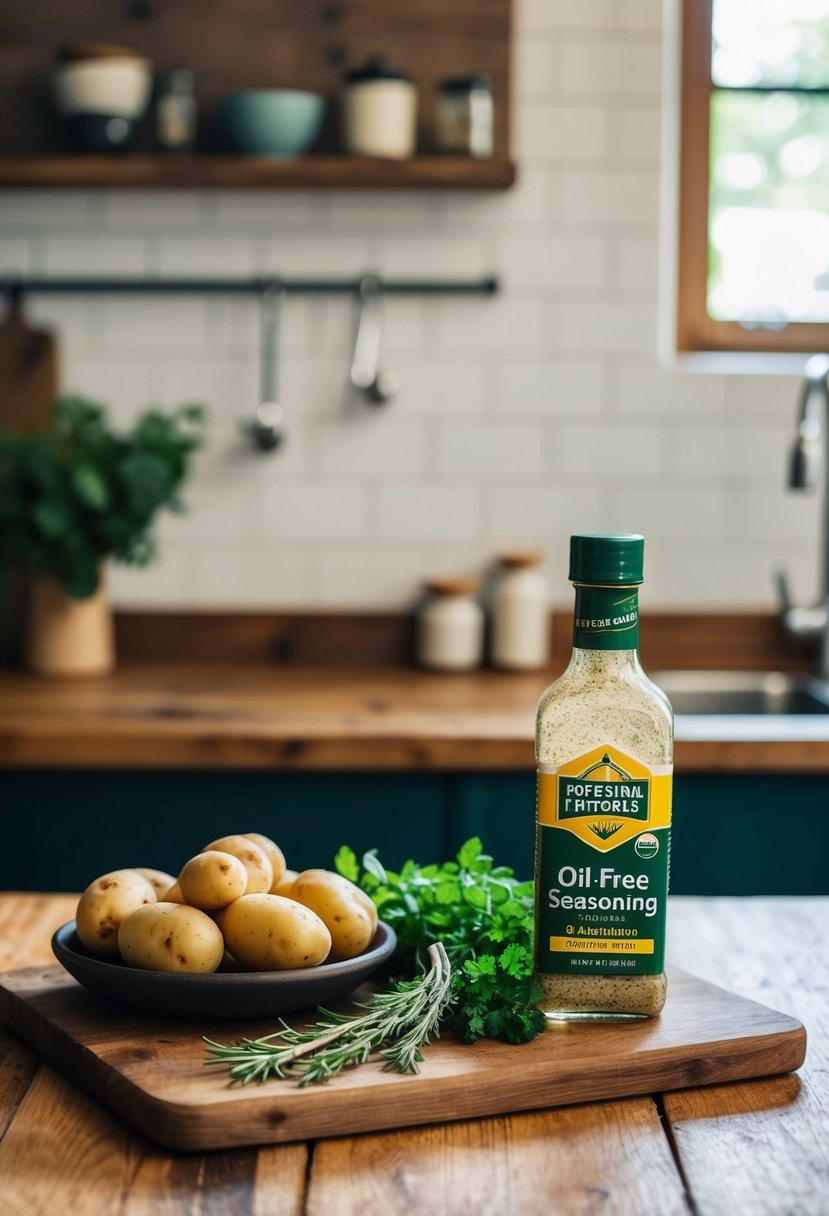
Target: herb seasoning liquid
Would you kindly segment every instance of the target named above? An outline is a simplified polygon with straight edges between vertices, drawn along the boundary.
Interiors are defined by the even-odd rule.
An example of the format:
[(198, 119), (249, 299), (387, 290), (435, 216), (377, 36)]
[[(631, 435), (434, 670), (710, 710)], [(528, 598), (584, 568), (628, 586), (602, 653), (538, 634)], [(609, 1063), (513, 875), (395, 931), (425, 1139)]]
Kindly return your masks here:
[(550, 1018), (565, 1020), (620, 1020), (658, 1015), (664, 1004), (667, 989), (664, 971), (665, 921), (670, 856), (673, 720), (668, 698), (645, 675), (638, 657), (638, 586), (642, 581), (644, 540), (639, 535), (588, 534), (571, 537), (570, 576), (576, 590), (573, 654), (568, 668), (542, 695), (537, 714), (536, 753), (538, 772), (536, 848), (536, 979), (543, 993), (540, 1006)]

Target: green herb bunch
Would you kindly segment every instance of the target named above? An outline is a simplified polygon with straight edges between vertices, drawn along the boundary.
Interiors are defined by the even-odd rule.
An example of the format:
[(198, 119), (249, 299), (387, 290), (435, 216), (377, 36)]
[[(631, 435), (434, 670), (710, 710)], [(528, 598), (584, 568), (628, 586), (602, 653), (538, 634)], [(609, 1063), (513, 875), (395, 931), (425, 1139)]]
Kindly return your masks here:
[(62, 398), (54, 408), (54, 428), (31, 436), (0, 432), (0, 566), (24, 566), (39, 576), (57, 579), (71, 598), (85, 599), (98, 589), (101, 562), (106, 556), (131, 565), (146, 565), (155, 554), (155, 542), (150, 527), (159, 508), (181, 509), (178, 491), (188, 471), (191, 454), (202, 443), (202, 407), (188, 404), (168, 415), (153, 409), (143, 414), (126, 434), (116, 434), (109, 426), (103, 408), (79, 397)]
[(535, 1005), (542, 993), (533, 982), (533, 883), (517, 881), (511, 868), (495, 865), (477, 837), (463, 844), (455, 861), (423, 866), (408, 860), (398, 874), (383, 867), (374, 850), (364, 855), (361, 867), (353, 850), (344, 845), (335, 856), (335, 867), (340, 874), (361, 886), (370, 895), (383, 919), (394, 928), (399, 940), (395, 963), (414, 973), (424, 970), (429, 946), (441, 941), (452, 966), (453, 1001), (446, 1021), (468, 1043), (484, 1036), (520, 1044), (533, 1039), (545, 1025), (544, 1016)]

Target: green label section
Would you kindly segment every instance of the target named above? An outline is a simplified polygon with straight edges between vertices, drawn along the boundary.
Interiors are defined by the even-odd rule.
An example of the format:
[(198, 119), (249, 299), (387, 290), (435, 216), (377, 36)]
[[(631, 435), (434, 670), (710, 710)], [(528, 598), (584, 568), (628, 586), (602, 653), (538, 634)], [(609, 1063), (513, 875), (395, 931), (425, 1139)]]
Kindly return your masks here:
[(638, 588), (624, 587), (602, 587), (578, 585), (576, 589), (573, 642), (575, 647), (594, 650), (639, 649), (639, 623)]
[(619, 775), (619, 779), (608, 782), (589, 780), (590, 769), (581, 777), (566, 776), (558, 778), (558, 807), (557, 816), (559, 820), (576, 819), (587, 815), (620, 816), (630, 820), (634, 819), (647, 821), (649, 816), (649, 782), (645, 780), (634, 780), (612, 763), (607, 755), (591, 767), (596, 770), (614, 769)]
[(537, 834), (537, 884), (536, 965), (540, 972), (562, 974), (649, 975), (664, 971), (666, 909), (670, 860), (670, 827), (644, 831), (608, 853), (601, 853), (568, 830), (538, 825)]

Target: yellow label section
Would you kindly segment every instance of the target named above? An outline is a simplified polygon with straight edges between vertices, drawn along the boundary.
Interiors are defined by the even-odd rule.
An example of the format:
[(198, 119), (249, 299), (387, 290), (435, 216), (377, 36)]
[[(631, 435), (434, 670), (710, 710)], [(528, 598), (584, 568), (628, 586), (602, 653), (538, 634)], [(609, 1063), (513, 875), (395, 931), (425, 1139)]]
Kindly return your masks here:
[(624, 939), (606, 938), (596, 939), (590, 938), (586, 939), (569, 937), (551, 936), (549, 940), (550, 951), (564, 953), (602, 953), (609, 952), (616, 953), (654, 954), (654, 939)]
[(594, 749), (550, 772), (539, 772), (537, 792), (537, 823), (569, 832), (600, 852), (607, 852), (635, 838), (643, 832), (671, 826), (672, 772), (663, 770), (655, 774), (652, 769), (609, 744)]

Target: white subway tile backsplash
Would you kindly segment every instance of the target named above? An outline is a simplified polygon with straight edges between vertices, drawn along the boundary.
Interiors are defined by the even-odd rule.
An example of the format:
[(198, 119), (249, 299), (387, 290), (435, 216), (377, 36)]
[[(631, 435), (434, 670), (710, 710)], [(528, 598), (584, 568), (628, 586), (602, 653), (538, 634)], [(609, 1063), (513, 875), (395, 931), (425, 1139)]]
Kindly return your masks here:
[(155, 191), (136, 191), (110, 192), (102, 197), (102, 216), (104, 225), (111, 227), (165, 231), (170, 228), (178, 231), (189, 228), (197, 229), (203, 221), (207, 211), (206, 196), (194, 191), (173, 190)]
[(311, 559), (307, 552), (282, 546), (253, 547), (249, 544), (229, 547), (217, 544), (198, 553), (194, 566), (192, 581), (193, 594), (199, 606), (215, 610), (228, 609), (301, 609), (309, 604), (309, 571)]
[(817, 499), (790, 495), (782, 488), (800, 388), (798, 376), (704, 375), (660, 369), (656, 354), (660, 134), (661, 0), (517, 0), (512, 123), (518, 182), (510, 191), (128, 191), (124, 192), (14, 191), (0, 193), (0, 267), (34, 274), (273, 275), (354, 279), (365, 272), (416, 279), (499, 274), (502, 289), (496, 297), (391, 295), (386, 299), (382, 364), (399, 375), (399, 393), (381, 410), (346, 388), (355, 321), (353, 296), (290, 296), (281, 311), (277, 364), (280, 400), (286, 405), (286, 443), (272, 456), (257, 452), (239, 430), (260, 399), (259, 302), (255, 296), (30, 297), (25, 307), (32, 322), (56, 326), (63, 352), (63, 385), (108, 404), (118, 426), (128, 426), (144, 405), (203, 401), (210, 411), (209, 441), (185, 494), (192, 512), (160, 523), (163, 560), (146, 571), (114, 570), (115, 602), (139, 607), (403, 609), (424, 575), (482, 571), (499, 549), (530, 545), (544, 549), (554, 598), (568, 603), (567, 538), (574, 529), (642, 529), (647, 536), (649, 606), (771, 605), (771, 570), (785, 562), (803, 603), (814, 595), (820, 505)]
[(561, 289), (587, 290), (602, 286), (606, 280), (602, 243), (594, 237), (576, 236), (521, 237), (508, 238), (504, 243), (504, 261), (507, 284), (516, 288), (535, 288), (550, 291)]
[(368, 411), (364, 409), (361, 413), (342, 416), (334, 420), (321, 423), (315, 430), (312, 441), (316, 451), (317, 468), (326, 479), (331, 475), (345, 477), (369, 477), (419, 474), (424, 470), (422, 432), (419, 424), (377, 409)]
[(543, 38), (528, 33), (526, 37), (520, 37), (516, 40), (513, 53), (515, 86), (519, 97), (530, 97), (548, 92), (553, 82), (554, 52), (555, 46)]
[(116, 608), (125, 609), (147, 609), (166, 608), (175, 609), (184, 604), (193, 604), (193, 576), (196, 553), (163, 536), (157, 558), (145, 567), (125, 566), (112, 562), (108, 574), (111, 597)]
[(666, 459), (666, 473), (715, 480), (739, 479), (752, 480), (766, 487), (772, 492), (779, 486), (788, 451), (781, 441), (778, 430), (766, 426), (740, 427), (728, 423), (719, 425), (679, 426), (672, 429)]
[(643, 227), (653, 234), (657, 220), (659, 196), (659, 178), (656, 172), (641, 169), (637, 171), (568, 171), (564, 177), (563, 190), (563, 202), (565, 221), (572, 226), (586, 225)]
[(358, 547), (341, 547), (325, 549), (311, 557), (319, 605), (330, 610), (401, 610), (413, 602), (418, 591), (420, 556), (419, 551), (371, 544)]
[(345, 191), (331, 195), (330, 201), (330, 221), (337, 226), (342, 225), (344, 229), (356, 228), (362, 230), (366, 236), (373, 236), (378, 230), (407, 231), (424, 227), (432, 214), (432, 201), (426, 192), (389, 193), (370, 191)]
[(137, 236), (101, 237), (79, 239), (75, 237), (46, 238), (41, 245), (41, 271), (46, 275), (55, 277), (90, 276), (96, 277), (141, 276), (147, 272), (147, 250), (145, 242)]
[(379, 248), (378, 269), (384, 276), (411, 279), (476, 277), (493, 269), (492, 251), (480, 240), (457, 237), (445, 238), (433, 233), (419, 237), (401, 237), (383, 240)]
[[(638, 484), (621, 486), (617, 491), (615, 503), (621, 530), (641, 533), (655, 540), (706, 540), (714, 546), (726, 541), (726, 491), (722, 488), (703, 484), (696, 487), (682, 486), (667, 486), (662, 483), (657, 485)], [(660, 472), (659, 468), (652, 470), (652, 475)]]
[(464, 297), (435, 300), (433, 309), (438, 328), (438, 345), (442, 351), (476, 351), (494, 356), (522, 352), (540, 352), (545, 345), (546, 331), (544, 312), (538, 301), (503, 296), (489, 299), (469, 299)]
[(244, 278), (252, 276), (262, 269), (257, 243), (251, 238), (207, 235), (189, 236), (176, 235), (159, 239), (156, 248), (156, 272), (159, 277), (215, 277)]
[(592, 531), (600, 529), (602, 516), (599, 498), (588, 486), (538, 485), (515, 485), (494, 487), (488, 497), (488, 532), (502, 550), (509, 544), (519, 547), (530, 544), (547, 545), (576, 531)]
[(263, 254), (262, 271), (270, 274), (288, 277), (325, 278), (355, 276), (370, 269), (369, 244), (365, 238), (350, 236), (337, 236), (323, 233), (315, 235), (292, 235), (276, 236), (266, 242)]
[(661, 48), (658, 41), (628, 43), (609, 38), (603, 41), (585, 41), (569, 40), (563, 58), (561, 87), (566, 93), (595, 95), (638, 94), (658, 96), (661, 83)]
[(203, 349), (207, 339), (206, 325), (207, 303), (201, 296), (182, 298), (167, 296), (142, 295), (120, 297), (116, 303), (108, 303), (99, 312), (100, 327), (95, 332), (95, 345), (110, 351), (118, 350), (133, 351), (140, 349), (150, 352)]
[(425, 482), (420, 484), (385, 484), (380, 486), (373, 509), (377, 511), (376, 529), (380, 537), (387, 539), (435, 541), (447, 538), (460, 539), (474, 536), (478, 530), (480, 521), (478, 492), (472, 486), (457, 484), (447, 486)]
[(573, 363), (535, 362), (522, 360), (503, 362), (499, 370), (497, 394), (497, 408), (500, 413), (517, 415), (528, 414), (538, 415), (551, 420), (563, 415), (580, 416), (594, 416), (600, 412), (602, 405), (602, 368), (595, 362)]
[(31, 228), (41, 233), (58, 231), (64, 227), (81, 227), (90, 225), (92, 195), (82, 191), (66, 190), (3, 190), (0, 194), (0, 227)]
[(609, 368), (608, 379), (610, 385), (608, 401), (618, 413), (626, 417), (647, 416), (672, 420), (678, 415), (690, 420), (720, 415), (726, 412), (726, 383), (722, 377), (684, 373), (671, 373), (652, 364), (630, 365), (620, 363)]
[[(86, 397), (105, 406), (116, 427), (125, 428), (131, 426), (140, 411), (163, 400), (155, 367), (146, 359), (120, 356), (108, 356), (98, 351), (85, 351), (70, 342), (62, 352), (62, 389), (66, 392)], [(173, 400), (163, 402), (168, 406), (179, 403)]]
[(624, 163), (632, 165), (641, 163), (654, 165), (659, 163), (662, 113), (658, 104), (645, 107), (625, 107), (616, 113), (619, 140), (616, 150), (616, 157)]
[(522, 422), (482, 422), (469, 420), (462, 422), (447, 422), (442, 424), (439, 439), (439, 468), (444, 476), (532, 475), (541, 471), (542, 451), (542, 430), (539, 424)]
[(272, 469), (272, 482), (264, 491), (264, 526), (267, 537), (296, 540), (322, 540), (355, 539), (363, 535), (368, 521), (365, 490), (352, 484), (335, 484), (330, 481), (317, 485), (312, 484), (292, 485), (280, 483), (278, 466)]
[(446, 418), (478, 413), (483, 410), (486, 391), (485, 369), (476, 361), (450, 357), (434, 358), (427, 361), (409, 355), (395, 358), (394, 370), (399, 380), (399, 389), (393, 408), (402, 415), (436, 415)]
[(518, 111), (516, 129), (516, 154), (532, 164), (561, 161), (568, 162), (596, 162), (603, 159), (608, 149), (609, 114), (606, 108), (596, 105), (561, 104), (533, 100), (523, 103)]
[(0, 278), (29, 273), (31, 269), (30, 265), (29, 242), (25, 236), (7, 236), (0, 238)]
[(318, 231), (323, 210), (319, 196), (310, 192), (298, 191), (270, 191), (220, 190), (211, 194), (209, 211), (206, 221), (208, 225), (250, 234), (271, 235), (284, 227), (295, 230), (306, 226)]
[(661, 451), (661, 435), (656, 426), (615, 425), (605, 422), (592, 425), (571, 425), (563, 433), (560, 441), (562, 465), (569, 476), (578, 476), (592, 480), (595, 485), (607, 481), (622, 483), (651, 479), (662, 472)]
[(573, 3), (569, 0), (518, 0), (521, 28), (530, 32), (538, 30), (564, 31), (569, 30), (594, 30), (602, 29), (606, 21), (607, 5), (617, 3), (621, 0), (581, 0), (577, 3)]
[(560, 340), (562, 349), (571, 352), (591, 352), (597, 357), (602, 354), (625, 355), (640, 352), (656, 356), (656, 311), (653, 303), (589, 302), (568, 301), (561, 307)]

